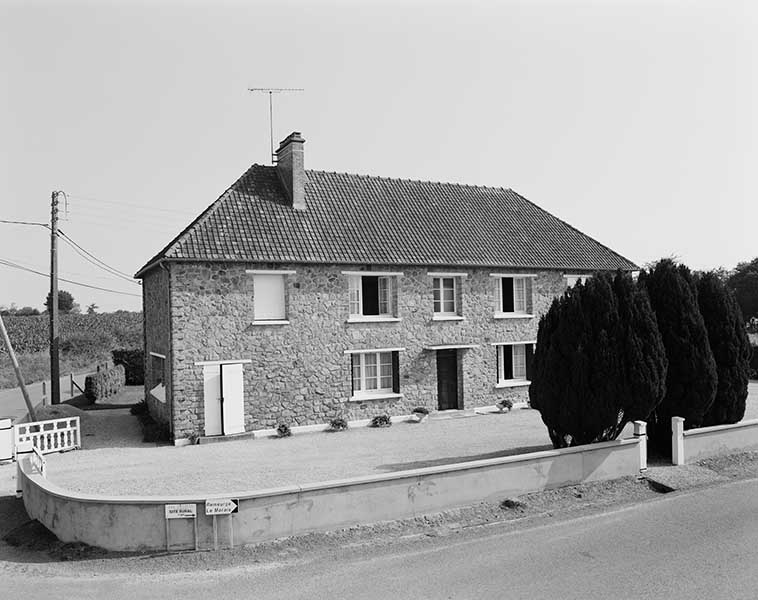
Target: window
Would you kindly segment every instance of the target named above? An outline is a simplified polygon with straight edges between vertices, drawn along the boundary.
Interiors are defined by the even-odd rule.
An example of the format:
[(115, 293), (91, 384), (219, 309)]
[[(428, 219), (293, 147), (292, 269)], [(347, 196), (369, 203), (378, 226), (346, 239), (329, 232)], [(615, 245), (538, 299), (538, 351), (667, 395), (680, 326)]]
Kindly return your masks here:
[(255, 274), (253, 277), (253, 289), (254, 321), (286, 321), (285, 284), (285, 276), (281, 274)]
[(435, 314), (446, 315), (457, 315), (456, 304), (456, 295), (457, 289), (455, 277), (433, 277), (433, 308)]
[(155, 398), (161, 402), (165, 402), (166, 398), (165, 391), (166, 387), (165, 360), (165, 356), (154, 352), (149, 352), (150, 360), (150, 394)]
[(359, 398), (377, 396), (383, 396), (399, 393), (399, 360), (397, 351), (372, 352), (351, 354), (352, 388), (353, 397)]
[(590, 276), (588, 275), (564, 275), (564, 278), (567, 288), (572, 287), (578, 283), (585, 283)]
[(533, 342), (509, 344), (503, 344), (497, 345), (497, 373), (498, 385), (505, 387), (512, 385), (519, 385), (529, 383), (529, 377), (531, 373), (531, 365), (533, 353)]
[(396, 281), (399, 274), (395, 273), (362, 274), (352, 273), (347, 273), (349, 277), (349, 310), (350, 318), (356, 320), (376, 320), (393, 319), (397, 317), (397, 286)]
[(496, 279), (496, 316), (532, 316), (533, 310), (533, 276), (503, 275), (493, 275)]

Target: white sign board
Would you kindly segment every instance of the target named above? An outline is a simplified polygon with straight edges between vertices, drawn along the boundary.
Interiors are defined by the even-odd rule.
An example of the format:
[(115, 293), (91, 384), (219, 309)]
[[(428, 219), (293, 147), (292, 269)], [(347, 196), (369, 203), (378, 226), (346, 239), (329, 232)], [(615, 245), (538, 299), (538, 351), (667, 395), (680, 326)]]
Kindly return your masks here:
[(165, 507), (165, 519), (196, 518), (196, 504), (167, 504)]
[(226, 515), (238, 512), (238, 506), (239, 502), (238, 499), (208, 499), (205, 503), (205, 515)]

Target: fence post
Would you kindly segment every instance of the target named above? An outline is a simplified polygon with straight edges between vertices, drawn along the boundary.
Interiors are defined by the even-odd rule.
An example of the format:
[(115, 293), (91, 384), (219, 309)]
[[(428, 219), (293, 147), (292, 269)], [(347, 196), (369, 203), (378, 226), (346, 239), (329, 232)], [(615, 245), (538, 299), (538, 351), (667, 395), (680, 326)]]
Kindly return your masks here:
[(33, 452), (33, 445), (31, 441), (26, 441), (18, 444), (15, 449), (16, 453), (17, 468), (16, 485), (16, 498), (22, 498), (22, 487), (21, 483), (22, 479), (21, 472), (21, 465), (22, 459), (30, 456)]
[(42, 383), (42, 405), (45, 406), (47, 405), (46, 384), (45, 380)]
[(69, 374), (70, 382), (70, 397), (72, 397), (73, 399), (74, 393), (74, 377), (73, 372)]
[(672, 465), (681, 465), (685, 464), (684, 447), (684, 418), (678, 417), (671, 417), (672, 441)]
[(647, 469), (647, 446), (646, 423), (647, 422), (639, 420), (633, 422), (634, 432), (634, 437), (639, 439), (640, 465), (640, 471), (644, 473)]

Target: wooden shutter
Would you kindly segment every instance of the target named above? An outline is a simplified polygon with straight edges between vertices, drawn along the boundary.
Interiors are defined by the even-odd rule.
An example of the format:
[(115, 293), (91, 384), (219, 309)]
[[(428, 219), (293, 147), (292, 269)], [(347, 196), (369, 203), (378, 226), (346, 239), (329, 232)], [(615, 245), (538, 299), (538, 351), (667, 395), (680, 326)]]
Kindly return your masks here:
[(253, 299), (254, 307), (254, 320), (283, 320), (286, 318), (285, 311), (285, 296), (284, 275), (260, 275), (256, 274), (253, 279), (254, 289), (254, 295)]
[(513, 278), (509, 277), (502, 277), (502, 312), (514, 312), (514, 291)]
[(392, 375), (393, 381), (392, 388), (394, 393), (400, 393), (400, 381), (399, 358), (399, 351), (392, 351)]

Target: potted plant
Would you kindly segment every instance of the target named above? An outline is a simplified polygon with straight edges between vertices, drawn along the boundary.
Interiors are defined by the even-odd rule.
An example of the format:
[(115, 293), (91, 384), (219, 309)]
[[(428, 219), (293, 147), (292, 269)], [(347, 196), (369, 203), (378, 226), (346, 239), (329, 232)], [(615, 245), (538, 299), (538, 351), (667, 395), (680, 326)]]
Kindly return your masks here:
[(416, 422), (421, 423), (427, 419), (429, 412), (427, 408), (421, 406), (414, 408), (412, 412), (415, 418), (416, 418)]
[(505, 398), (497, 403), (496, 407), (497, 406), (500, 412), (510, 412), (513, 407), (513, 402), (510, 398)]
[(389, 415), (385, 414), (381, 414), (373, 417), (370, 424), (371, 427), (379, 428), (390, 427), (392, 423)]
[(289, 425), (285, 423), (280, 423), (277, 428), (277, 437), (281, 438), (288, 437), (292, 435), (291, 429)]
[(330, 423), (329, 431), (335, 432), (342, 431), (346, 430), (348, 427), (348, 423), (346, 419), (342, 417), (336, 417), (331, 420)]

